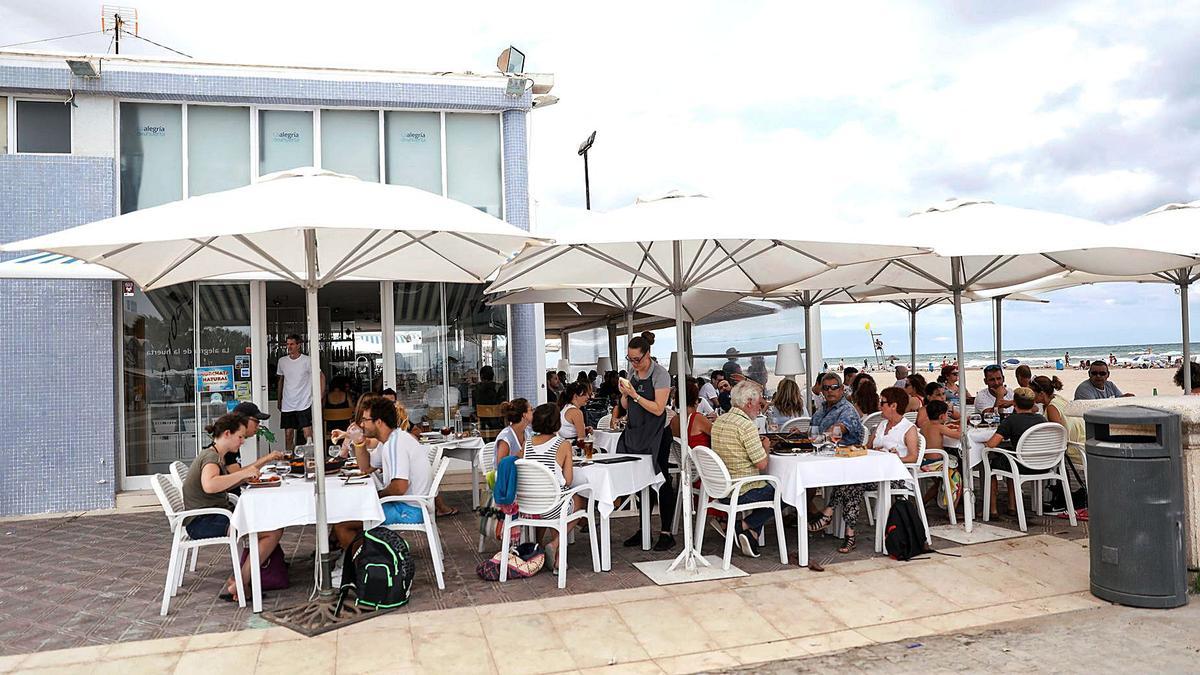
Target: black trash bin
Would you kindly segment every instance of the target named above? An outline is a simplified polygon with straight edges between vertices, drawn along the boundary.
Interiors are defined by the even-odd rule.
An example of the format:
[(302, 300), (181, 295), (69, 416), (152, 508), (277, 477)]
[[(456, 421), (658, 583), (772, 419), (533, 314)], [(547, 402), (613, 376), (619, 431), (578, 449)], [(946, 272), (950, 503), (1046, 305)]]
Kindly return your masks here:
[(1148, 608), (1171, 608), (1187, 604), (1184, 516), (1184, 491), (1180, 415), (1140, 406), (1118, 406), (1085, 413), (1090, 546), (1090, 589), (1096, 597), (1124, 605)]

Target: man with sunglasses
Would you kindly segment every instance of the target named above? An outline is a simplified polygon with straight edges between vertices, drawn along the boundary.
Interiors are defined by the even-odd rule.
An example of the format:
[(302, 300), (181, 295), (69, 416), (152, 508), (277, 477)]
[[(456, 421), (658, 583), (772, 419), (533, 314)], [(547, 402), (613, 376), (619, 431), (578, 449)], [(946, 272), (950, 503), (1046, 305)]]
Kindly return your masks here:
[(977, 393), (974, 402), (976, 409), (983, 413), (990, 412), (1009, 414), (1013, 412), (1013, 398), (1012, 394), (1006, 385), (1003, 371), (1000, 365), (994, 364), (984, 367), (984, 380), (986, 388)]
[(841, 379), (836, 373), (826, 372), (820, 378), (820, 392), (823, 399), (811, 419), (811, 427), (822, 433), (828, 433), (836, 427), (840, 435), (840, 443), (844, 445), (861, 445), (863, 441), (861, 418), (851, 401), (845, 396), (845, 389)]
[(1079, 384), (1075, 392), (1074, 400), (1094, 400), (1133, 396), (1133, 394), (1125, 394), (1109, 379), (1110, 373), (1108, 365), (1101, 360), (1093, 360), (1090, 365), (1088, 371), (1089, 379)]

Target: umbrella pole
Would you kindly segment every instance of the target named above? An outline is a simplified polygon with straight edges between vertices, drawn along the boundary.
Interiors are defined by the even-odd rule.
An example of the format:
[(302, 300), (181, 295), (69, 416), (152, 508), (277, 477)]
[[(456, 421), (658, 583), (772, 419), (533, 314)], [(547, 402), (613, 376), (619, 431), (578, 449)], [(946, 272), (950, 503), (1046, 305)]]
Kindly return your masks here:
[(999, 365), (1003, 365), (1002, 346), (1002, 297), (993, 298), (994, 316), (994, 332), (995, 354), (995, 363)]
[(804, 316), (805, 356), (804, 388), (803, 393), (804, 411), (811, 416), (813, 412), (812, 375), (813, 368), (812, 355), (812, 336), (811, 305), (809, 291), (804, 291)]
[(1182, 377), (1184, 395), (1190, 395), (1194, 385), (1191, 379), (1191, 368), (1189, 302), (1189, 294), (1190, 278), (1187, 270), (1180, 270), (1180, 292), (1183, 364)]
[(675, 282), (673, 292), (675, 303), (676, 329), (679, 342), (676, 351), (678, 380), (677, 395), (678, 416), (680, 429), (680, 481), (679, 490), (685, 495), (682, 500), (683, 510), (682, 526), (684, 537), (684, 545), (683, 550), (666, 570), (671, 573), (682, 563), (687, 571), (695, 573), (697, 569), (697, 561), (707, 567), (709, 563), (703, 557), (700, 551), (694, 548), (694, 535), (691, 525), (693, 521), (692, 502), (690, 488), (692, 482), (689, 469), (688, 424), (686, 382), (687, 377), (686, 356), (683, 340), (684, 328), (681, 278), (682, 243), (677, 241), (673, 243), (674, 253), (674, 268)]
[[(960, 417), (961, 428), (966, 432), (968, 416), (967, 409), (967, 372), (965, 366), (962, 309), (962, 298), (960, 270), (961, 258), (952, 258), (953, 293), (956, 339), (956, 362), (960, 372), (959, 395)], [(960, 440), (960, 470), (962, 474), (964, 490), (963, 497), (964, 527), (967, 533), (973, 530), (974, 489), (971, 474), (969, 437), (965, 432)]]
[(917, 372), (917, 307), (915, 302), (909, 305), (910, 321), (910, 355), (912, 372)]
[(316, 506), (316, 547), (319, 563), (318, 591), (323, 595), (332, 595), (331, 570), (329, 555), (325, 476), (325, 452), (321, 403), (324, 399), (321, 387), (320, 346), (318, 315), (318, 291), (316, 285), (311, 283), (306, 290), (308, 340), (310, 351), (312, 390), (312, 409), (313, 437), (309, 439), (313, 446), (313, 459), (316, 476), (315, 484)]
[(634, 322), (633, 299), (633, 289), (628, 287), (627, 292), (626, 315), (627, 345), (634, 337)]

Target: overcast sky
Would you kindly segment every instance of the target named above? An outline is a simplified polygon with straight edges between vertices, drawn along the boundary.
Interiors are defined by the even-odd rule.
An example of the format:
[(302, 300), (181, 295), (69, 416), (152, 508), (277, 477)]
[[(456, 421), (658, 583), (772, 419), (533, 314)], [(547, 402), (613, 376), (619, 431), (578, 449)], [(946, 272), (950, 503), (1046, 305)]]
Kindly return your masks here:
[[(582, 166), (574, 150), (592, 129), (598, 130), (591, 166), (594, 208), (626, 206), (635, 196), (677, 188), (730, 198), (771, 200), (795, 211), (798, 236), (843, 222), (908, 213), (933, 201), (970, 196), (1116, 223), (1167, 202), (1200, 199), (1200, 49), (1200, 3), (1021, 0), (821, 3), (808, 2), (468, 3), (313, 3), (140, 0), (141, 34), (200, 58), (245, 62), (380, 67), (438, 71), (491, 71), (498, 51), (511, 42), (527, 52), (527, 70), (556, 73), (558, 105), (533, 113), (533, 196), (545, 205), (582, 207)], [(1178, 302), (1170, 286), (1120, 284), (1058, 292), (1050, 305), (1010, 305), (1005, 343), (1014, 347), (1178, 341)], [(7, 0), (0, 9), (0, 45), (84, 31), (97, 27), (99, 3), (59, 0)], [(869, 306), (825, 310), (826, 353), (859, 353), (864, 317), (900, 342), (906, 340), (906, 315), (899, 310)], [(920, 349), (938, 352), (953, 335), (948, 311), (922, 313)], [(985, 349), (991, 342), (988, 307), (969, 308), (968, 349)], [(109, 39), (99, 35), (37, 46), (103, 52)], [(125, 52), (162, 54), (158, 49), (134, 42)]]

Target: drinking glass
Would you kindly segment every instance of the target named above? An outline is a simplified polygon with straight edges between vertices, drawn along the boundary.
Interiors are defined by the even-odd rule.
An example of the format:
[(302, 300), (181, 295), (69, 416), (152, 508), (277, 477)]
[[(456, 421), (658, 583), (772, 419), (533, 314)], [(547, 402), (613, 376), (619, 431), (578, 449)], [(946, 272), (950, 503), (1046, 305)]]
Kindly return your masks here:
[(982, 421), (982, 416), (978, 413), (973, 413), (969, 416), (968, 421), (969, 425), (976, 427), (980, 425)]
[(829, 437), (831, 441), (835, 445), (839, 443), (842, 435), (842, 431), (840, 426), (835, 425), (829, 429)]

